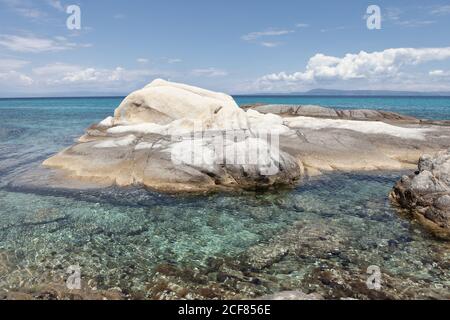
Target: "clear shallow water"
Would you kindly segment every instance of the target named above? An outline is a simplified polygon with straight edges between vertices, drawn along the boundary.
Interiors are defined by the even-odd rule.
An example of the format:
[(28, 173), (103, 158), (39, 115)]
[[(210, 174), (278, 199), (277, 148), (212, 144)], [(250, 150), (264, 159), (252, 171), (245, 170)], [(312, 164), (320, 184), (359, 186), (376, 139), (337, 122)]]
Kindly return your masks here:
[[(196, 298), (206, 298), (201, 289), (221, 287), (219, 297), (230, 297), (231, 293), (247, 297), (275, 292), (280, 290), (302, 288), (306, 291), (315, 285), (319, 287), (313, 290), (325, 294), (327, 285), (309, 278), (333, 269), (348, 277), (365, 279), (367, 266), (378, 265), (389, 280), (389, 285), (400, 291), (412, 287), (408, 297), (417, 298), (424, 291), (429, 298), (432, 292), (439, 297), (445, 297), (450, 283), (448, 264), (450, 249), (446, 244), (437, 241), (396, 214), (390, 206), (386, 196), (398, 175), (333, 175), (309, 182), (293, 191), (286, 191), (275, 194), (213, 195), (206, 197), (174, 198), (149, 194), (141, 190), (109, 190), (106, 195), (74, 193), (66, 196), (18, 193), (0, 190), (1, 225), (0, 236), (0, 253), (3, 257), (3, 269), (0, 275), (0, 286), (4, 288), (32, 287), (39, 284), (64, 281), (66, 269), (71, 265), (80, 265), (84, 282), (95, 288), (105, 290), (119, 287), (124, 292), (146, 298), (154, 298), (165, 292), (169, 292), (170, 283), (186, 289)], [(265, 261), (267, 255), (276, 254), (280, 245), (291, 249), (290, 254), (279, 257), (261, 267), (259, 260)], [(250, 277), (263, 280), (255, 283), (244, 278), (230, 284), (219, 277), (233, 277), (244, 272)], [(350, 293), (330, 292), (328, 298), (338, 298), (362, 294), (356, 289)], [(154, 291), (161, 278), (168, 282), (161, 292)], [(293, 236), (288, 234), (293, 225), (299, 228)], [(217, 266), (221, 258), (232, 262)], [(280, 234), (282, 240), (273, 242)]]
[[(26, 290), (39, 284), (64, 283), (69, 265), (80, 265), (84, 286), (101, 290), (119, 289), (129, 298), (216, 298), (251, 297), (284, 290), (301, 289), (307, 292), (317, 292), (328, 298), (352, 297), (357, 298), (418, 298), (447, 297), (450, 285), (449, 260), (450, 249), (448, 244), (437, 241), (399, 215), (391, 207), (386, 196), (401, 173), (381, 173), (354, 175), (331, 175), (307, 182), (295, 189), (274, 194), (212, 195), (205, 197), (171, 197), (135, 189), (111, 189), (92, 192), (42, 192), (38, 190), (13, 190), (7, 185), (24, 171), (37, 166), (50, 155), (72, 144), (85, 128), (111, 114), (121, 99), (104, 98), (100, 99), (69, 99), (1, 100), (0, 137), (0, 289)], [(380, 294), (365, 288), (366, 270), (369, 265), (379, 265), (387, 284)]]

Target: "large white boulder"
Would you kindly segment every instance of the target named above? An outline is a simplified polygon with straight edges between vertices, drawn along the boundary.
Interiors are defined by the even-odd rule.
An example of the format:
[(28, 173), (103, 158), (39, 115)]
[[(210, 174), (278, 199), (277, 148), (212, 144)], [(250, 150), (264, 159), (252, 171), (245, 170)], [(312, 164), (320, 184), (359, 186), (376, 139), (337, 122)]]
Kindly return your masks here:
[[(206, 191), (226, 189), (251, 189), (268, 188), (277, 185), (293, 185), (301, 175), (299, 164), (293, 157), (279, 150), (278, 133), (289, 129), (283, 126), (283, 118), (273, 115), (264, 115), (254, 111), (247, 113), (238, 106), (231, 96), (181, 84), (157, 79), (142, 89), (129, 94), (115, 111), (114, 117), (109, 117), (88, 129), (86, 134), (78, 140), (78, 143), (44, 162), (45, 167), (61, 169), (67, 176), (102, 183), (108, 185), (113, 184), (122, 186), (141, 185), (157, 190), (173, 192), (184, 191)], [(268, 133), (274, 128), (275, 137)]]
[(232, 97), (223, 93), (218, 93), (195, 87), (183, 84), (175, 83), (157, 79), (142, 89), (135, 91), (127, 97), (115, 111), (114, 123), (119, 124), (133, 125), (134, 124), (150, 123), (167, 126), (178, 120), (183, 120), (189, 124), (188, 120), (195, 121), (198, 126), (199, 122), (204, 129), (214, 129), (223, 130), (244, 129), (248, 128), (246, 113), (238, 106)]

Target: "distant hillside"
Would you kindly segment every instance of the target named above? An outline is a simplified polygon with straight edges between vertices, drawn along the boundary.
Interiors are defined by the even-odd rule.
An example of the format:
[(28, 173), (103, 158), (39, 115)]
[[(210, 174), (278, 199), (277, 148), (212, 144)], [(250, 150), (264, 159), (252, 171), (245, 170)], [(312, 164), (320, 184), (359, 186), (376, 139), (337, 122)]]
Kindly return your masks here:
[(377, 90), (343, 90), (321, 89), (314, 89), (304, 93), (297, 93), (301, 95), (324, 96), (450, 96), (450, 92), (425, 92), (403, 91), (399, 91)]

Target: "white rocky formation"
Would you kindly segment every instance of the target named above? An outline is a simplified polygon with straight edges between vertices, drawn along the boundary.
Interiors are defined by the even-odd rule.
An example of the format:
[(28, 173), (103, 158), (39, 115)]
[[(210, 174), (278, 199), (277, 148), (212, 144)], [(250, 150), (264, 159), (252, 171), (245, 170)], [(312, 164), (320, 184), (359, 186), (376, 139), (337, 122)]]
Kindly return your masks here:
[(303, 128), (320, 130), (321, 129), (336, 129), (349, 130), (365, 134), (382, 134), (389, 135), (403, 139), (410, 139), (425, 140), (425, 133), (430, 131), (430, 129), (418, 128), (410, 128), (393, 125), (377, 121), (359, 121), (335, 119), (326, 119), (307, 117), (300, 117), (286, 118), (286, 125), (291, 128)]
[(161, 191), (209, 191), (227, 189), (244, 189), (267, 188), (277, 185), (292, 185), (303, 175), (312, 175), (335, 170), (355, 171), (360, 170), (395, 170), (412, 168), (421, 154), (450, 147), (450, 127), (443, 123), (438, 126), (431, 123), (424, 125), (419, 120), (387, 112), (364, 110), (340, 111), (318, 107), (292, 108), (281, 106), (273, 108), (277, 114), (270, 113), (268, 107), (240, 108), (230, 96), (186, 85), (156, 79), (150, 84), (126, 97), (112, 116), (89, 128), (76, 144), (44, 162), (45, 167), (57, 169), (59, 181), (68, 181), (70, 186), (75, 184), (74, 180), (105, 185), (141, 185)]
[(238, 106), (231, 96), (222, 93), (218, 93), (195, 87), (157, 79), (142, 89), (130, 94), (115, 111), (114, 118), (108, 117), (97, 125), (104, 127), (110, 127), (107, 132), (112, 134), (131, 133), (174, 135), (197, 131), (214, 130), (228, 130), (276, 131), (280, 133), (287, 133), (290, 129), (283, 125), (282, 117), (272, 114), (263, 114), (253, 110), (246, 112)]
[(265, 188), (280, 184), (291, 185), (300, 177), (300, 167), (294, 158), (279, 150), (278, 134), (289, 132), (288, 128), (283, 125), (283, 119), (275, 115), (264, 115), (254, 111), (247, 113), (238, 106), (230, 96), (182, 84), (173, 83), (161, 80), (155, 80), (144, 88), (129, 95), (115, 111), (114, 117), (109, 117), (88, 129), (86, 134), (80, 138), (77, 144), (44, 162), (44, 166), (61, 169), (70, 177), (124, 186), (136, 184), (163, 191), (208, 191), (227, 188), (238, 189)]

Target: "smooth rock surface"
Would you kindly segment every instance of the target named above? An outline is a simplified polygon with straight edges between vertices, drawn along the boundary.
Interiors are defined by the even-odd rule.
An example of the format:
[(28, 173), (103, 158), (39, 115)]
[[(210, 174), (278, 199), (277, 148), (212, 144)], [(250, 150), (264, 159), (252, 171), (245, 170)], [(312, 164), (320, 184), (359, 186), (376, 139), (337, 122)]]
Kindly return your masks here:
[(142, 89), (132, 93), (127, 97), (115, 111), (114, 119), (114, 123), (135, 124), (149, 123), (161, 125), (167, 125), (176, 120), (184, 119), (188, 119), (199, 122), (207, 129), (223, 129), (227, 130), (236, 129), (248, 129), (247, 119), (244, 111), (239, 108), (232, 97), (222, 93), (218, 93), (187, 85), (169, 82), (159, 79), (157, 79)]

